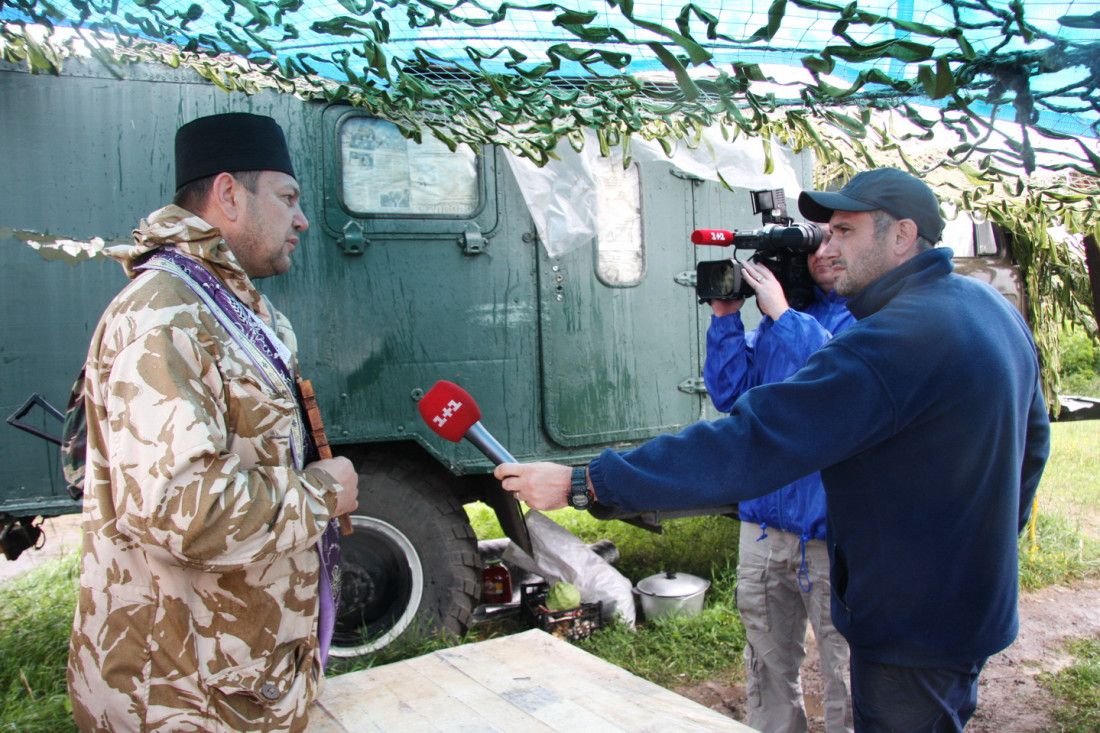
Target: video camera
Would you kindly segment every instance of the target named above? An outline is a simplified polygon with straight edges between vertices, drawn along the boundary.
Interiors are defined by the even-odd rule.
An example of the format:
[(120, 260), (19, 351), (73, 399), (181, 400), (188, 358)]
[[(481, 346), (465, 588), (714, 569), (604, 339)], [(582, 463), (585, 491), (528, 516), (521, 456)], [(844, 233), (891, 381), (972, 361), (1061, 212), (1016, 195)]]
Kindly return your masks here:
[[(757, 250), (750, 261), (762, 265), (772, 272), (781, 285), (789, 306), (802, 310), (814, 300), (813, 283), (806, 257), (818, 248), (824, 237), (824, 231), (814, 223), (795, 223), (787, 214), (785, 194), (781, 189), (750, 192), (754, 214), (761, 214), (763, 227), (749, 232), (705, 229), (692, 231), (691, 240), (695, 245), (733, 246), (735, 256), (737, 248)], [(700, 303), (709, 303), (712, 299), (735, 300), (752, 297), (756, 292), (743, 281), (743, 266), (736, 258), (699, 262), (696, 267), (696, 294)]]

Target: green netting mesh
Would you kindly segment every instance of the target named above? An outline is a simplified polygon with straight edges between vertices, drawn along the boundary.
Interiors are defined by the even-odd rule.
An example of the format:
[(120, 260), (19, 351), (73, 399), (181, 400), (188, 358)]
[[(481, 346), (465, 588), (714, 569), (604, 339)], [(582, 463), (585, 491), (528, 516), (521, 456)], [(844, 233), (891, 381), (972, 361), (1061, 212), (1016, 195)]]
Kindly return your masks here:
[[(537, 157), (552, 148), (557, 138), (583, 126), (645, 135), (653, 123), (724, 124), (754, 134), (795, 106), (828, 125), (862, 137), (868, 125), (850, 107), (898, 109), (923, 130), (936, 120), (963, 135), (951, 154), (953, 162), (974, 159), (995, 167), (1001, 159), (1030, 172), (1050, 137), (1071, 142), (1068, 150), (1044, 158), (1042, 166), (1096, 175), (1100, 162), (1095, 146), (1071, 144), (1073, 135), (1098, 136), (1100, 64), (1095, 32), (1100, 23), (1100, 3), (990, 2), (854, 2), (846, 5), (800, 0), (762, 2), (611, 0), (573, 4), (411, 0), (304, 2), (293, 0), (229, 0), (201, 5), (188, 2), (3, 2), (1, 15), (11, 44), (26, 23), (75, 28), (90, 43), (105, 33), (131, 48), (143, 40), (169, 43), (184, 51), (210, 55), (233, 53), (250, 60), (272, 80), (297, 80), (300, 89), (333, 98), (349, 98), (414, 130), (426, 125), (445, 140), (512, 144)], [(25, 52), (47, 64), (50, 53), (21, 34)], [(1017, 127), (999, 135), (993, 128), (996, 119)], [(933, 105), (921, 113), (910, 106), (919, 101)]]
[(991, 217), (1015, 235), (1015, 250), (1025, 274), (1037, 339), (1049, 367), (1055, 362), (1058, 325), (1063, 318), (1087, 322), (1088, 281), (1081, 260), (1048, 232), (1054, 223), (1081, 234), (1096, 234), (1100, 168), (1100, 42), (1100, 2), (864, 0), (842, 4), (813, 0), (697, 0), (601, 0), (531, 3), (460, 0), (223, 0), (207, 2), (0, 0), (0, 48), (5, 59), (27, 62), (33, 70), (54, 71), (77, 45), (115, 66), (132, 57), (190, 66), (225, 89), (250, 92), (268, 85), (306, 97), (348, 101), (394, 122), (411, 138), (431, 133), (450, 145), (498, 143), (536, 161), (545, 161), (561, 138), (582, 146), (584, 128), (596, 130), (602, 149), (621, 145), (628, 158), (632, 136), (660, 139), (663, 145), (693, 144), (703, 127), (719, 126), (726, 135), (749, 135), (818, 153), (818, 185), (841, 182), (860, 169), (887, 164), (908, 168), (932, 181), (948, 203)]

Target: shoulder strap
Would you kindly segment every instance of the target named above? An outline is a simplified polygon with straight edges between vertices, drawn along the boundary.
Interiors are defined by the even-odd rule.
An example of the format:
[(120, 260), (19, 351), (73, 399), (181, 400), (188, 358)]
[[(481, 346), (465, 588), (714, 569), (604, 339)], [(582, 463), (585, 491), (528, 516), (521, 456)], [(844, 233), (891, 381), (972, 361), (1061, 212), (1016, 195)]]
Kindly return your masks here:
[(291, 447), (296, 467), (304, 467), (307, 446), (300, 401), (291, 365), (292, 359), (290, 352), (274, 332), (203, 266), (173, 249), (164, 248), (134, 269), (139, 270), (153, 269), (163, 271), (178, 277), (195, 293), (248, 357), (270, 389), (296, 402), (300, 408), (292, 421)]

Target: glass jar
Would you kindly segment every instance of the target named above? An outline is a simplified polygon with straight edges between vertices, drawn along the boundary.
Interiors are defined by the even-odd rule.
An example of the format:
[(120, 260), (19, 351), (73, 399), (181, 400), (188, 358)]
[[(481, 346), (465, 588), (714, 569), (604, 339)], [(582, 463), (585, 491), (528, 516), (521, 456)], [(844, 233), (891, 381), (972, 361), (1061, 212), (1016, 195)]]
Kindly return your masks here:
[(512, 602), (512, 587), (510, 573), (500, 560), (491, 563), (484, 568), (482, 574), (482, 586), (481, 601), (486, 604), (503, 604)]

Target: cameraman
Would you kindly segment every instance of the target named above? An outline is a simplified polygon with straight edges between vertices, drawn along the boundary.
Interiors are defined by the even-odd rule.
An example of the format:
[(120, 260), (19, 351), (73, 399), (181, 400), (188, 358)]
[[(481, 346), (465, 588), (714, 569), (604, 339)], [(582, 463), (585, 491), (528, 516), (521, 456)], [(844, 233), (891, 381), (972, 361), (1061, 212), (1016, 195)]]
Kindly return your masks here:
[[(849, 647), (832, 623), (830, 609), (829, 559), (826, 544), (825, 491), (817, 471), (772, 493), (739, 503), (741, 526), (736, 600), (746, 631), (745, 655), (748, 725), (765, 733), (805, 731), (807, 727), (799, 677), (804, 656), (807, 619), (812, 624), (818, 647), (825, 695), (825, 720), (827, 732), (852, 731), (852, 716), (847, 679)], [(704, 379), (716, 409), (727, 414), (740, 395), (754, 386), (785, 380), (801, 368), (809, 357), (833, 336), (855, 322), (843, 298), (834, 291), (833, 255), (826, 251), (830, 230), (823, 224), (824, 240), (816, 251), (808, 255), (809, 272), (815, 284), (813, 301), (802, 311), (790, 308), (780, 283), (767, 267), (749, 262), (743, 263), (743, 276), (756, 293), (758, 306), (764, 317), (759, 326), (747, 335), (739, 312), (745, 300), (710, 300), (713, 316), (708, 331)]]

